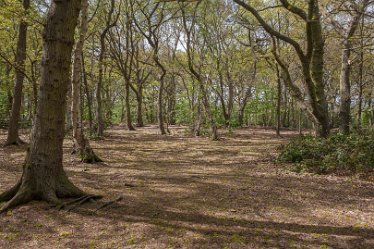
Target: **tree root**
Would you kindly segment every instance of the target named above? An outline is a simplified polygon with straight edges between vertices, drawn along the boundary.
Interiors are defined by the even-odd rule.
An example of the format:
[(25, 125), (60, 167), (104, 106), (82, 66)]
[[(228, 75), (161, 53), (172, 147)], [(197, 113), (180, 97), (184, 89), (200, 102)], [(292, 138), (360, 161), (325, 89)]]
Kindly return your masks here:
[(28, 190), (24, 188), (20, 188), (18, 192), (7, 202), (0, 208), (0, 214), (1, 214), (17, 206), (28, 202), (32, 200), (33, 198), (33, 197), (32, 193)]
[(119, 197), (114, 200), (104, 203), (96, 209), (94, 209), (96, 210), (92, 212), (95, 213), (104, 208), (114, 204), (124, 199), (123, 198), (121, 195), (120, 197)]
[(79, 149), (78, 151), (82, 162), (86, 163), (91, 164), (99, 162), (103, 162), (103, 160), (96, 155), (91, 147), (89, 145), (82, 149)]
[(17, 193), (21, 185), (21, 181), (20, 181), (10, 189), (4, 192), (0, 195), (0, 202), (6, 202), (11, 200)]
[[(0, 195), (0, 202), (8, 201), (0, 208), (0, 214), (5, 212), (19, 205), (24, 204), (30, 201), (35, 200), (43, 200), (52, 205), (61, 209), (69, 205), (76, 204), (68, 208), (72, 210), (78, 206), (88, 201), (102, 198), (101, 196), (95, 195), (89, 195), (84, 192), (77, 187), (71, 182), (62, 170), (57, 180), (56, 178), (55, 188), (51, 188), (50, 185), (43, 186), (37, 185), (32, 185), (35, 183), (33, 179), (27, 178), (25, 179), (23, 175), (17, 184), (7, 191)], [(72, 202), (63, 204), (59, 198), (79, 198)]]
[(61, 210), (66, 208), (66, 212), (67, 210), (68, 212), (73, 210), (79, 206), (89, 201), (91, 201), (96, 200), (102, 198), (102, 196), (94, 195), (86, 195), (81, 197), (80, 197), (76, 199), (62, 204), (57, 206), (58, 210)]
[(132, 188), (133, 187), (137, 187), (137, 186), (132, 184), (126, 183), (125, 182), (124, 186)]
[(91, 164), (99, 162), (103, 162), (103, 160), (96, 155), (92, 150), (93, 149), (89, 149), (89, 151), (86, 151), (86, 149), (83, 153), (83, 150), (80, 154), (82, 162), (86, 163)]
[(5, 147), (10, 146), (19, 146), (27, 144), (26, 142), (19, 138), (18, 137), (16, 141), (7, 141), (4, 145)]

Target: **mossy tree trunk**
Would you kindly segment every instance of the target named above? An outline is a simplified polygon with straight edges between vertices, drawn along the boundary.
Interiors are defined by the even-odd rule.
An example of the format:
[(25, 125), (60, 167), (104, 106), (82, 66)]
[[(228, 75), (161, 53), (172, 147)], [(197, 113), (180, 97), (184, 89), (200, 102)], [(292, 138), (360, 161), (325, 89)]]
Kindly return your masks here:
[(70, 182), (63, 168), (63, 146), (67, 91), (71, 82), (69, 76), (71, 72), (71, 58), (74, 41), (74, 34), (81, 6), (81, 0), (53, 0), (49, 9), (48, 15), (43, 37), (44, 41), (44, 51), (41, 66), (41, 73), (40, 90), (38, 96), (38, 105), (34, 125), (32, 129), (30, 148), (27, 154), (21, 179), (13, 188), (0, 195), (0, 202), (9, 201), (1, 207), (0, 212), (3, 212), (13, 207), (27, 202), (33, 200), (43, 200), (56, 205), (61, 203), (59, 198), (74, 197), (79, 197), (86, 194)]

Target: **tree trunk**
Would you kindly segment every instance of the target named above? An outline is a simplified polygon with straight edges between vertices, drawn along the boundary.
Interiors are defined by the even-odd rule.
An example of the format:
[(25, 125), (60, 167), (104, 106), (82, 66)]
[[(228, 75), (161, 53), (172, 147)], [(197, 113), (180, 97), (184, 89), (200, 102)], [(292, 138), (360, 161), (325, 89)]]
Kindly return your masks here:
[(166, 74), (162, 73), (163, 75), (163, 76), (160, 77), (160, 82), (158, 98), (158, 116), (159, 128), (162, 135), (166, 135), (166, 131), (164, 121), (164, 113), (163, 108), (164, 110), (163, 101), (164, 81), (164, 76)]
[(96, 94), (97, 108), (96, 112), (97, 126), (96, 135), (100, 137), (104, 136), (104, 127), (102, 101), (102, 93), (101, 95), (103, 76), (103, 64), (104, 56), (105, 38), (101, 38), (101, 50), (98, 63), (99, 65), (99, 72), (98, 81), (96, 87)]
[(279, 66), (277, 65), (276, 64), (277, 82), (277, 97), (276, 114), (277, 125), (276, 128), (276, 135), (278, 136), (282, 135), (280, 134), (281, 124), (281, 113), (282, 95), (282, 84), (280, 75)]
[(72, 100), (71, 111), (73, 135), (73, 139), (74, 147), (73, 152), (78, 153), (82, 161), (86, 163), (93, 163), (102, 161), (94, 152), (90, 146), (89, 141), (84, 134), (84, 128), (82, 123), (81, 104), (81, 100), (82, 62), (83, 58), (82, 55), (83, 47), (87, 31), (88, 21), (87, 16), (88, 4), (88, 0), (82, 0), (81, 11), (81, 18), (79, 34), (79, 39), (77, 42), (74, 53), (73, 69), (72, 84)]
[(176, 123), (176, 109), (175, 111), (176, 103), (176, 84), (177, 86), (176, 76), (173, 74), (171, 77), (171, 83), (169, 87), (168, 106), (168, 113), (169, 121), (170, 125), (175, 125)]
[[(26, 54), (27, 32), (28, 26), (27, 21), (21, 20), (19, 28), (19, 35), (17, 45), (16, 56), (15, 65), (16, 63), (15, 77), (15, 81), (13, 99), (10, 120), (8, 130), (8, 134), (7, 138), (6, 145), (18, 145), (23, 143), (18, 134), (20, 113), (22, 102), (22, 93), (24, 78), (25, 64)], [(30, 0), (23, 0), (23, 7), (25, 12), (29, 9), (30, 5)]]
[(359, 89), (358, 104), (358, 109), (357, 116), (358, 124), (358, 128), (361, 129), (362, 121), (362, 114), (363, 94), (363, 86), (364, 82), (363, 81), (364, 61), (364, 48), (365, 44), (364, 43), (364, 32), (365, 18), (361, 16), (360, 37), (360, 53), (359, 70), (358, 75), (359, 73), (358, 80)]
[(350, 91), (351, 87), (350, 82), (350, 71), (351, 67), (349, 62), (350, 56), (351, 47), (349, 41), (344, 41), (344, 48), (342, 54), (342, 63), (340, 83), (340, 94), (341, 100), (339, 112), (339, 117), (340, 121), (339, 130), (342, 134), (349, 134), (350, 130), (350, 114), (351, 96)]
[(163, 95), (165, 82), (166, 70), (165, 68), (160, 61), (158, 55), (158, 44), (154, 49), (154, 54), (153, 58), (156, 64), (159, 68), (161, 70), (161, 74), (159, 78), (159, 83), (160, 83), (159, 87), (157, 103), (158, 103), (158, 118), (159, 128), (162, 135), (167, 135), (164, 122), (164, 112)]
[(131, 108), (130, 103), (130, 79), (126, 79), (125, 87), (126, 89), (125, 96), (126, 114), (126, 121), (128, 130), (133, 131), (135, 131), (135, 129), (133, 125), (132, 124)]
[(195, 118), (194, 123), (193, 132), (195, 136), (199, 136), (201, 135), (201, 131), (202, 115), (202, 111), (201, 109), (202, 107), (200, 99), (198, 99), (197, 110), (197, 115), (196, 113), (197, 118)]
[(137, 100), (137, 127), (144, 127), (143, 114), (143, 96), (142, 89), (138, 89)]
[(352, 47), (351, 40), (355, 33), (359, 25), (362, 14), (367, 6), (368, 0), (364, 0), (362, 4), (363, 4), (361, 8), (357, 12), (350, 24), (346, 37), (344, 39), (342, 55), (342, 59), (340, 85), (340, 90), (341, 100), (339, 114), (340, 122), (339, 131), (344, 134), (349, 134), (350, 130), (351, 108), (351, 86), (350, 81), (351, 67), (350, 56)]
[(96, 117), (97, 119), (97, 130), (96, 135), (100, 137), (104, 136), (104, 130), (105, 126), (103, 118), (103, 113), (102, 92), (103, 85), (104, 63), (104, 58), (106, 51), (106, 46), (105, 42), (106, 36), (108, 32), (115, 24), (115, 22), (111, 23), (114, 10), (115, 4), (114, 0), (111, 1), (111, 6), (108, 14), (106, 22), (106, 26), (100, 36), (100, 52), (98, 65), (99, 69), (99, 73), (98, 78), (96, 89), (97, 109)]
[(86, 73), (84, 60), (83, 57), (83, 52), (81, 56), (82, 60), (82, 69), (84, 88), (87, 100), (88, 115), (89, 127), (89, 133), (92, 134), (93, 132), (93, 123), (92, 104), (92, 98), (91, 93), (88, 86), (88, 82)]
[(70, 84), (71, 55), (74, 42), (74, 33), (81, 6), (81, 0), (53, 0), (50, 6), (44, 33), (44, 50), (41, 67), (41, 80), (36, 117), (31, 136), (30, 148), (27, 154), (21, 179), (15, 186), (0, 196), (0, 202), (9, 201), (1, 207), (0, 212), (3, 212), (13, 207), (32, 200), (44, 200), (55, 205), (62, 204), (58, 198), (73, 197), (79, 197), (86, 194), (70, 182), (63, 168), (63, 150), (64, 128), (66, 105), (66, 99), (68, 88)]
[(205, 113), (207, 114), (208, 120), (210, 124), (211, 130), (211, 139), (214, 140), (218, 140), (218, 131), (214, 118), (213, 113), (211, 109), (208, 96), (203, 82), (199, 81), (201, 93), (202, 93), (203, 107), (204, 105)]

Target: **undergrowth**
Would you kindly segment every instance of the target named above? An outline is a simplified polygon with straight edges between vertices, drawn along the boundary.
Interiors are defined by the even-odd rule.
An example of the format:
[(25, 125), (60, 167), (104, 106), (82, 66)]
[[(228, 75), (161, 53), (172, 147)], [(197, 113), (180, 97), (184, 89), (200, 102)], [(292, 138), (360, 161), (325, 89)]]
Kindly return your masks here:
[(346, 174), (366, 173), (374, 171), (374, 134), (368, 134), (364, 135), (360, 134), (345, 135), (339, 134), (335, 134), (327, 138), (317, 138), (310, 136), (301, 136), (292, 140), (289, 144), (282, 146), (280, 155), (278, 157), (278, 162), (293, 163), (293, 171), (299, 172), (309, 172), (319, 174), (327, 174), (331, 173)]

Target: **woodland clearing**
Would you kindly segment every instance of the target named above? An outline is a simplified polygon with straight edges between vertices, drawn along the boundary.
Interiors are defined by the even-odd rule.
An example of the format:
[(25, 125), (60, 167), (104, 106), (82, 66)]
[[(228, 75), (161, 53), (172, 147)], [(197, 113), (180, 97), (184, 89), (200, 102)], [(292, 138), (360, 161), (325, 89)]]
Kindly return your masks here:
[[(157, 126), (148, 126), (131, 132), (118, 127), (108, 130), (108, 136), (101, 140), (92, 140), (92, 146), (105, 162), (92, 165), (81, 163), (76, 156), (70, 154), (72, 143), (67, 137), (64, 143), (64, 167), (72, 181), (87, 192), (103, 195), (104, 199), (94, 203), (87, 203), (69, 212), (57, 210), (44, 202), (31, 202), (2, 215), (0, 221), (0, 248), (7, 248), (234, 248), (374, 248), (374, 183), (350, 177), (326, 176), (293, 173), (284, 166), (274, 163), (278, 147), (296, 134), (292, 132), (283, 132), (283, 138), (277, 138), (272, 130), (258, 129), (243, 129), (222, 133), (222, 139), (217, 141), (189, 136), (185, 127), (171, 126), (172, 136), (159, 136)], [(12, 147), (0, 147), (0, 191), (10, 188), (20, 176), (26, 147)], [(94, 213), (101, 202), (113, 200), (120, 196), (124, 199)], [(0, 137), (0, 143), (5, 142), (4, 131)], [(27, 140), (28, 135), (22, 133), (22, 139)]]

